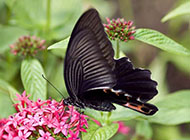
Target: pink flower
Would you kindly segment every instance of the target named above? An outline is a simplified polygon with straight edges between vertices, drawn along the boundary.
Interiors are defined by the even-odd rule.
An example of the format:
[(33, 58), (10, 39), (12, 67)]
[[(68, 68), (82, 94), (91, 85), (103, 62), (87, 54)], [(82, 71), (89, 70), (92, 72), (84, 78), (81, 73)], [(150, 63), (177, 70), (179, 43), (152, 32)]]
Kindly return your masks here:
[(118, 132), (122, 134), (127, 135), (129, 133), (130, 129), (129, 127), (125, 126), (126, 125), (122, 122), (120, 121), (116, 122), (119, 124)]
[(18, 136), (13, 139), (16, 140), (29, 140), (27, 138), (29, 137), (32, 132), (25, 132), (19, 131), (18, 134)]
[[(32, 138), (43, 140), (49, 139), (47, 140), (60, 139), (60, 138), (66, 139), (70, 138), (70, 140), (74, 137), (80, 132), (85, 132), (88, 127), (88, 124), (86, 119), (87, 117), (88, 116), (78, 113), (73, 107), (64, 105), (63, 102), (58, 102), (54, 100), (50, 100), (42, 101), (38, 99), (36, 102), (32, 101), (27, 98), (30, 96), (26, 96), (26, 92), (22, 92), (24, 93), (21, 95), (17, 94), (18, 99), (16, 100), (21, 101), (14, 106), (16, 107), (18, 112), (12, 115), (7, 119), (4, 119), (0, 120), (0, 139), (7, 140), (11, 139), (16, 140), (24, 140)], [(69, 136), (68, 133), (69, 130), (73, 130)], [(53, 137), (50, 135), (53, 134)], [(78, 137), (77, 140), (79, 139)]]
[(66, 136), (67, 136), (68, 124), (65, 124), (67, 123), (63, 121), (61, 122), (56, 121), (54, 124), (55, 126), (54, 134), (56, 134), (60, 132), (61, 132)]
[(51, 134), (48, 132), (45, 133), (43, 130), (39, 130), (39, 132), (41, 136), (41, 137), (36, 140), (55, 140), (52, 136), (51, 138)]
[(69, 130), (70, 137), (66, 140), (80, 140), (78, 136), (79, 136), (79, 131), (76, 131), (76, 133), (72, 132), (74, 131)]
[(98, 120), (92, 119), (97, 125), (101, 126), (101, 124)]
[(9, 140), (13, 140), (14, 137), (13, 136), (11, 133), (9, 133), (6, 135), (7, 134), (3, 135), (3, 137), (4, 139)]
[(13, 125), (14, 127), (15, 128), (16, 128), (18, 123), (24, 118), (20, 117), (20, 114), (19, 113), (14, 116), (15, 117), (11, 116), (9, 118), (9, 120), (6, 125)]

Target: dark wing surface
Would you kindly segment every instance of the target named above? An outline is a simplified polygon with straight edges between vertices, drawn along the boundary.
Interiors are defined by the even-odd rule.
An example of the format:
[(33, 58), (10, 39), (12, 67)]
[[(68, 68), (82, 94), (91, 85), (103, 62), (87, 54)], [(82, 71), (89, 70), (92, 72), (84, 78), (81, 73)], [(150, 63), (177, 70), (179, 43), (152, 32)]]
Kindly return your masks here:
[(113, 58), (114, 52), (111, 43), (108, 39), (98, 13), (95, 9), (90, 9), (82, 15), (75, 26), (71, 36), (67, 50), (66, 55), (64, 66), (64, 75), (66, 86), (71, 98), (77, 99), (78, 96), (86, 91), (94, 89), (112, 88), (116, 83), (115, 79), (115, 75), (113, 71), (115, 68), (115, 62)]
[(144, 114), (147, 115), (152, 115), (156, 112), (158, 111), (157, 107), (151, 104), (147, 103), (146, 102), (153, 98), (158, 92), (156, 88), (157, 84), (157, 82), (153, 81), (151, 78), (151, 72), (148, 70), (136, 68), (134, 68), (132, 64), (127, 57), (123, 57), (123, 58), (116, 60), (116, 67), (115, 69), (117, 77), (117, 83), (113, 88), (113, 89), (117, 94), (116, 95), (112, 95), (112, 100), (113, 102), (123, 106), (134, 110)]
[(151, 99), (158, 93), (156, 88), (157, 84), (157, 82), (153, 81), (150, 76), (151, 76), (151, 72), (148, 70), (136, 68), (134, 68), (132, 64), (127, 57), (123, 57), (123, 58), (116, 60), (116, 66), (117, 84), (115, 85), (113, 89), (117, 91), (117, 90), (121, 90), (127, 94), (131, 97), (138, 99), (139, 101), (146, 102)]

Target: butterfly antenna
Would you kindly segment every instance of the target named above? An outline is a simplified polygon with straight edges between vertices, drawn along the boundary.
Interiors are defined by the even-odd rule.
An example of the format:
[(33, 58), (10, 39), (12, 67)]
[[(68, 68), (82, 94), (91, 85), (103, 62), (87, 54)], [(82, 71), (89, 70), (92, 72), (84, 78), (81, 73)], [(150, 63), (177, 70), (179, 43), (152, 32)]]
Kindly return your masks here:
[(42, 77), (55, 89), (65, 100), (65, 98), (62, 92), (59, 91), (47, 78), (42, 74)]

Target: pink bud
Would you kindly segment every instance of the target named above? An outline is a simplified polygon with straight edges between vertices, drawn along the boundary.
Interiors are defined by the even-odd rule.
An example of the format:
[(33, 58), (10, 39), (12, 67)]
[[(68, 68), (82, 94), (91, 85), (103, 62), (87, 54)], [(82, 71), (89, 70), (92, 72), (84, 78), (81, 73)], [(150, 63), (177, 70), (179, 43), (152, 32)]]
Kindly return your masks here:
[(116, 23), (115, 19), (112, 19), (113, 23)]
[(129, 28), (132, 26), (133, 22), (134, 21), (128, 21), (127, 26), (128, 24)]
[(107, 25), (104, 26), (108, 29), (109, 29), (109, 26)]
[(113, 30), (117, 29), (116, 28), (115, 24), (114, 26), (113, 24)]
[(43, 46), (39, 49), (43, 50), (47, 47), (45, 46)]
[(29, 45), (31, 48), (33, 45), (33, 43), (31, 41)]
[(20, 41), (22, 43), (24, 39), (24, 37), (20, 37), (19, 39), (19, 43)]
[(106, 19), (107, 21), (110, 25), (110, 20), (107, 16)]
[(130, 32), (126, 35), (129, 36), (133, 33), (131, 32)]
[(15, 55), (17, 55), (18, 51), (17, 53), (17, 50), (13, 50), (12, 54), (13, 53)]
[(137, 31), (134, 30), (130, 32), (132, 33), (130, 34), (133, 34)]
[(135, 30), (136, 27), (134, 26), (130, 28), (132, 29), (130, 30)]
[(12, 44), (8, 46), (11, 48), (12, 49), (16, 46)]
[(107, 33), (110, 33), (110, 30), (106, 30)]
[(46, 40), (41, 40), (39, 46), (40, 46), (44, 45), (45, 41)]
[(129, 38), (130, 40), (134, 40), (135, 39), (134, 36), (130, 36)]
[(35, 40), (38, 38), (36, 36), (32, 36), (32, 39)]

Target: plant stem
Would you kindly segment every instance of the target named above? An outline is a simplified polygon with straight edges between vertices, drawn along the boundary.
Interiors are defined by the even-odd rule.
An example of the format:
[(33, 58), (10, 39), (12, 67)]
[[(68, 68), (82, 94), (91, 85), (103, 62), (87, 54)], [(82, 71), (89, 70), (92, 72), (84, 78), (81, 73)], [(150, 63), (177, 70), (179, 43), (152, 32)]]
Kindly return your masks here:
[(46, 30), (47, 36), (49, 34), (51, 21), (51, 0), (47, 0), (47, 7), (46, 11), (47, 9), (46, 14)]
[(11, 10), (7, 5), (6, 10), (6, 19), (5, 24), (8, 25), (9, 23), (9, 22), (11, 15)]
[(120, 55), (120, 48), (119, 43), (119, 39), (117, 39), (116, 42), (116, 59), (119, 59)]

